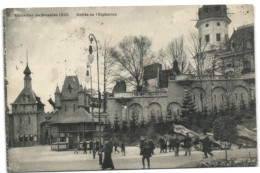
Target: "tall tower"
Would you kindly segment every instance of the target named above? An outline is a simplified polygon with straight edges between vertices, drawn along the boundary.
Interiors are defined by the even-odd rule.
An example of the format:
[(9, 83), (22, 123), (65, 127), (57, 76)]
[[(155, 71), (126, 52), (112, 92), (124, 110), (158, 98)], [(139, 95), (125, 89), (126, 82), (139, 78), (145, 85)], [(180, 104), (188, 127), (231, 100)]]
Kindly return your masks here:
[(32, 83), (31, 72), (27, 62), (26, 69), (25, 67), (24, 74), (24, 87), (23, 89), (15, 100), (12, 104), (12, 127), (10, 127), (13, 134), (12, 135), (12, 141), (10, 141), (12, 146), (29, 146), (34, 145), (38, 143), (39, 135), (39, 133), (37, 125), (38, 115), (39, 115), (44, 112), (44, 105), (40, 100), (40, 99), (35, 93), (32, 89)]
[(196, 24), (196, 28), (198, 29), (199, 34), (199, 38), (202, 45), (205, 45), (205, 51), (217, 49), (225, 42), (229, 39), (228, 32), (228, 27), (231, 22), (231, 21), (227, 15), (227, 6), (225, 5), (203, 5), (202, 8), (199, 8), (198, 13), (198, 17), (199, 19)]

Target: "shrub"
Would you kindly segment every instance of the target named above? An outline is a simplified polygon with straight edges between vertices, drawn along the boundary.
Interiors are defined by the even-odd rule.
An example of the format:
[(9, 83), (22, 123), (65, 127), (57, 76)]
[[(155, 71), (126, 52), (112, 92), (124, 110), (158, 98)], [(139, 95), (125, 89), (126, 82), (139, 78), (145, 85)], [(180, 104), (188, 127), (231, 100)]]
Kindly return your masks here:
[(226, 161), (225, 159), (215, 160), (205, 161), (198, 164), (197, 167), (244, 167), (257, 166), (257, 158), (253, 157), (249, 157), (251, 158), (245, 158), (233, 159)]

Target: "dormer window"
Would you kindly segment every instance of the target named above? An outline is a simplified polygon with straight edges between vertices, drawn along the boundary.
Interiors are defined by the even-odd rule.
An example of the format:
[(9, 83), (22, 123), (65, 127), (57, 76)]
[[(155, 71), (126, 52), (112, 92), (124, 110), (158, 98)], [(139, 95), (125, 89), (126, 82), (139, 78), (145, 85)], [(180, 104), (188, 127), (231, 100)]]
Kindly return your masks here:
[(72, 92), (72, 88), (70, 84), (69, 83), (68, 90), (70, 94)]
[(204, 26), (209, 27), (209, 24), (208, 23)]

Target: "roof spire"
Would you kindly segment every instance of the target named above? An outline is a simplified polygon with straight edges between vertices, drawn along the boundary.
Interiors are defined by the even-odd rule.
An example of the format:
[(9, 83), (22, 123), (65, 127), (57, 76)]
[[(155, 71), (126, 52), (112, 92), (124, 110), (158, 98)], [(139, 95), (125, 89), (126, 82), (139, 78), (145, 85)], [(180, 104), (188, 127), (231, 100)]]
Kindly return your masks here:
[(26, 58), (27, 64), (25, 69), (23, 73), (26, 75), (30, 75), (31, 73), (31, 72), (28, 65), (28, 50), (26, 50)]

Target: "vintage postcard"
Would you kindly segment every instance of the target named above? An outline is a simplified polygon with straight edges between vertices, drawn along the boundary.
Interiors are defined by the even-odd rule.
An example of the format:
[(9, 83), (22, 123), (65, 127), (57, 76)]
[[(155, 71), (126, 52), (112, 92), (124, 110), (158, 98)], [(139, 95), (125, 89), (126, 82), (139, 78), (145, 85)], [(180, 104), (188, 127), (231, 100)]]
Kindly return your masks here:
[(32, 172), (143, 169), (219, 167), (246, 167), (257, 166), (257, 142), (255, 82), (254, 5), (207, 5), (174, 6), (100, 7), (56, 8), (17, 8), (3, 10), (4, 40), (4, 53), (6, 120), (7, 168), (9, 172)]

